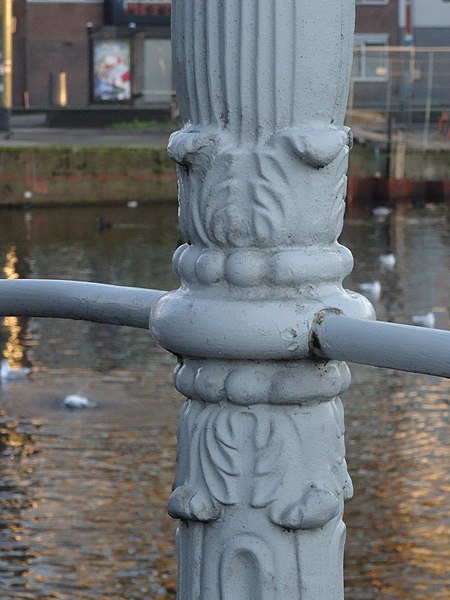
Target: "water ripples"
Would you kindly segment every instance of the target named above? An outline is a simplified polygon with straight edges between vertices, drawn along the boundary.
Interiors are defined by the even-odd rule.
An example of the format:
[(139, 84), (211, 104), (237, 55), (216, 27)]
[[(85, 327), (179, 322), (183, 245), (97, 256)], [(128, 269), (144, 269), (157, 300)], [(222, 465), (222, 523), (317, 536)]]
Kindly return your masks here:
[[(175, 600), (176, 574), (174, 537), (176, 525), (165, 513), (175, 468), (177, 414), (182, 400), (170, 384), (174, 358), (156, 347), (146, 331), (54, 320), (18, 319), (2, 322), (0, 341), (13, 366), (32, 366), (32, 376), (0, 388), (0, 599), (128, 600)], [(347, 503), (346, 600), (447, 600), (450, 587), (450, 458), (448, 442), (450, 382), (436, 378), (352, 365), (353, 384), (343, 398), (346, 411), (348, 464), (355, 488), (355, 498)], [(9, 273), (30, 277), (66, 277), (168, 289), (178, 285), (170, 269), (170, 257), (177, 243), (175, 207), (140, 207), (131, 213), (123, 208), (105, 209), (105, 218), (115, 222), (144, 224), (146, 229), (127, 227), (97, 232), (98, 209), (33, 210), (26, 220), (20, 211), (7, 211), (0, 224), (0, 254)], [(383, 291), (375, 304), (379, 318), (408, 323), (412, 315), (433, 310), (441, 328), (448, 329), (450, 286), (450, 232), (447, 208), (438, 206), (434, 211), (416, 210), (395, 213), (385, 222), (376, 221), (360, 208), (349, 214), (342, 241), (355, 254), (355, 269), (345, 286), (355, 289), (361, 281), (379, 280)], [(72, 412), (64, 407), (62, 401), (69, 392), (86, 395), (96, 407)], [(378, 255), (392, 253), (397, 257), (394, 271), (380, 270)]]

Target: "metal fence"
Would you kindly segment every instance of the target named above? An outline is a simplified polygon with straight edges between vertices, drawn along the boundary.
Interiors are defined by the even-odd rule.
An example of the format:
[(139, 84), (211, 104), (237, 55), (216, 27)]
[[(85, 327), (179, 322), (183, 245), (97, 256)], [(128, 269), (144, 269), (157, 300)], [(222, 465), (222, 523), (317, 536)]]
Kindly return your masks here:
[(381, 46), (366, 45), (355, 46), (353, 68), (349, 102), (349, 111), (370, 110), (386, 115), (395, 114), (398, 120), (405, 124), (424, 123), (427, 119), (439, 126), (444, 136), (448, 131), (448, 118), (450, 111), (450, 47)]

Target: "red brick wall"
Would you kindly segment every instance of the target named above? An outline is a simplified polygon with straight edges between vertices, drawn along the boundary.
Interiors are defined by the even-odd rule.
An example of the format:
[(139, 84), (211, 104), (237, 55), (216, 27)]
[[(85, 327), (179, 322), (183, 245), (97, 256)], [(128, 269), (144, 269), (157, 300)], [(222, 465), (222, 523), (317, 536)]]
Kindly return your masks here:
[(31, 108), (48, 107), (50, 95), (49, 86), (50, 74), (65, 71), (67, 76), (68, 107), (83, 107), (88, 104), (89, 92), (88, 36), (85, 23), (90, 22), (100, 26), (103, 22), (103, 4), (48, 3), (31, 3), (25, 4), (23, 0), (16, 0), (15, 12), (17, 16), (17, 30), (14, 42), (14, 107), (23, 107), (23, 93), (28, 90)]
[(399, 45), (398, 14), (398, 0), (389, 0), (388, 5), (356, 5), (356, 33), (387, 33), (389, 36), (389, 41), (390, 45)]

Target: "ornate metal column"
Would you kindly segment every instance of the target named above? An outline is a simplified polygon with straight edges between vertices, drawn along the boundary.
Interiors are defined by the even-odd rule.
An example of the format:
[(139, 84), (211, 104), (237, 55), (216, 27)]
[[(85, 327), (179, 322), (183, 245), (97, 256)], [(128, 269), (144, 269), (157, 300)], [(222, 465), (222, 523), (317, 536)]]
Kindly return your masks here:
[(346, 529), (342, 521), (344, 500), (353, 492), (345, 461), (343, 413), (339, 395), (349, 386), (350, 374), (342, 359), (450, 377), (450, 333), (386, 323), (363, 321), (375, 317), (367, 299), (343, 289), (342, 281), (352, 268), (352, 254), (336, 241), (342, 229), (350, 132), (343, 124), (351, 66), (354, 0), (173, 0), (173, 37), (178, 95), (184, 127), (170, 138), (169, 152), (178, 164), (181, 226), (187, 242), (176, 251), (173, 264), (183, 283), (173, 293), (68, 281), (0, 281), (0, 315), (60, 317), (147, 328), (148, 324), (159, 343), (179, 357), (174, 385), (188, 397), (180, 417), (177, 475), (168, 510), (181, 521), (178, 538), (179, 568), (179, 600), (343, 600), (342, 556)]
[(350, 132), (343, 124), (351, 68), (354, 0), (174, 0), (173, 7), (174, 58), (178, 96), (184, 127), (170, 138), (169, 153), (178, 164), (180, 223), (187, 243), (178, 249), (172, 262), (183, 283), (180, 289), (158, 299), (151, 313), (151, 330), (161, 345), (179, 356), (174, 378), (177, 389), (188, 397), (180, 419), (177, 477), (169, 504), (169, 514), (180, 519), (178, 542), (179, 564), (179, 600), (337, 600), (343, 597), (342, 562), (345, 528), (342, 519), (344, 500), (352, 495), (352, 484), (345, 465), (343, 409), (338, 395), (347, 388), (351, 379), (346, 363), (311, 357), (309, 335), (316, 313), (330, 306), (350, 317), (372, 318), (372, 308), (365, 299), (342, 288), (342, 280), (352, 269), (352, 255), (336, 241), (342, 229)]

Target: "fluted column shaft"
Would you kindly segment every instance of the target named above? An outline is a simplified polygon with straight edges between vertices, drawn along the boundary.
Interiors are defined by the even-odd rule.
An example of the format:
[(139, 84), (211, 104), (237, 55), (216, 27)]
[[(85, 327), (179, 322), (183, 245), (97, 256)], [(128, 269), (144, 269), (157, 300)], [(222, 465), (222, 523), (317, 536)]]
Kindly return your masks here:
[(169, 153), (178, 164), (180, 223), (186, 242), (174, 255), (174, 267), (183, 282), (180, 289), (159, 299), (152, 311), (151, 327), (159, 343), (180, 357), (174, 376), (176, 388), (188, 397), (180, 419), (177, 477), (169, 504), (170, 515), (179, 518), (179, 600), (338, 600), (343, 597), (342, 558), (345, 530), (342, 518), (344, 500), (353, 493), (346, 467), (342, 405), (338, 396), (351, 382), (346, 363), (312, 358), (309, 335), (314, 317), (323, 308), (335, 308), (349, 316), (372, 318), (373, 310), (366, 300), (342, 289), (342, 279), (352, 270), (352, 254), (338, 243), (345, 205), (347, 160), (351, 141), (350, 131), (343, 124), (350, 74), (355, 1), (349, 0), (173, 0), (173, 33), (175, 75), (183, 128), (171, 136)]

